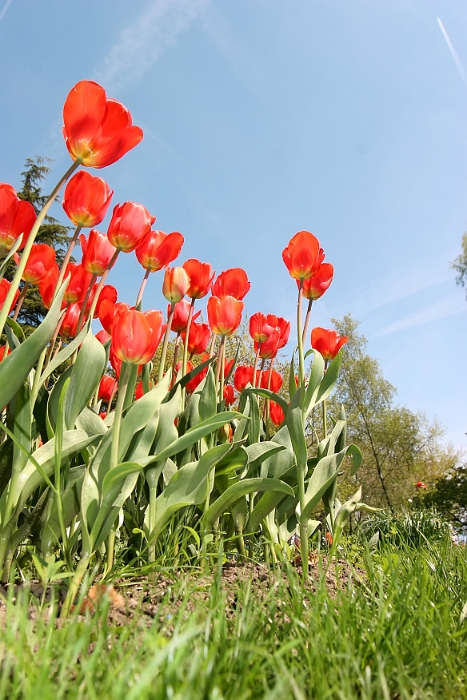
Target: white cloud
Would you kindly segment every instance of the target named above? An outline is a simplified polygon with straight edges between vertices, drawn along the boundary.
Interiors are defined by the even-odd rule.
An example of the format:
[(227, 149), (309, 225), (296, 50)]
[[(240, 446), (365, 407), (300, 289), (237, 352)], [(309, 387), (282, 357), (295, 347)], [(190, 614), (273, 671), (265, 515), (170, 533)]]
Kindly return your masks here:
[(96, 71), (94, 76), (97, 81), (105, 86), (106, 90), (110, 93), (140, 79), (150, 66), (154, 64), (165, 50), (175, 44), (180, 34), (187, 30), (195, 19), (209, 4), (212, 0), (154, 0), (145, 11), (140, 14), (133, 23), (126, 27), (120, 34), (104, 61), (104, 65)]
[(373, 335), (376, 337), (403, 330), (416, 326), (432, 322), (436, 320), (458, 314), (467, 311), (467, 304), (465, 298), (456, 292), (412, 314), (410, 314), (402, 318)]
[(13, 0), (7, 0), (3, 8), (0, 13), (0, 21), (2, 20), (6, 13), (12, 1)]

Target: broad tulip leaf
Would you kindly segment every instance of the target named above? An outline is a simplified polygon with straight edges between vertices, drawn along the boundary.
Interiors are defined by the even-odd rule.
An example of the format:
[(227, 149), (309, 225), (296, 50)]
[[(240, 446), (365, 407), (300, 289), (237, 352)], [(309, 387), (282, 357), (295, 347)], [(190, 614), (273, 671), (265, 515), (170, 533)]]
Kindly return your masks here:
[(272, 441), (265, 441), (249, 445), (246, 449), (248, 456), (248, 473), (249, 475), (256, 471), (266, 459), (276, 453), (285, 450), (284, 446)]
[(280, 405), (285, 415), (286, 415), (289, 406), (283, 397), (271, 391), (266, 389), (256, 388), (255, 389), (251, 388), (252, 389), (245, 389), (245, 393), (246, 392), (260, 396), (264, 398), (269, 399)]
[(104, 435), (109, 431), (103, 419), (89, 407), (85, 405), (85, 407), (78, 416), (75, 422), (76, 428), (83, 430), (90, 436), (99, 435)]
[(295, 394), (290, 406), (286, 414), (286, 420), (297, 463), (297, 468), (305, 472), (307, 465), (307, 449), (304, 428), (304, 415), (301, 407), (304, 388), (300, 387)]
[(211, 530), (215, 521), (240, 498), (248, 494), (261, 491), (279, 491), (293, 496), (293, 489), (283, 481), (274, 479), (264, 478), (252, 478), (238, 481), (227, 489), (210, 507), (204, 515), (202, 519), (205, 530)]
[(233, 471), (244, 468), (248, 462), (248, 455), (246, 449), (242, 447), (233, 448), (216, 466), (216, 477), (231, 473)]
[(150, 542), (154, 540), (172, 515), (181, 508), (190, 505), (197, 505), (203, 502), (207, 495), (207, 478), (216, 465), (231, 449), (231, 444), (213, 447), (205, 453), (198, 462), (187, 464), (176, 472), (162, 494), (156, 498), (156, 520), (154, 530), (150, 535)]
[(305, 496), (306, 505), (300, 515), (301, 521), (306, 521), (320, 500), (329, 488), (332, 487), (339, 474), (339, 468), (347, 452), (347, 448), (338, 453), (326, 456), (321, 459), (316, 466), (309, 480)]
[[(5, 331), (7, 335), (9, 341), (10, 347), (15, 347), (21, 343), (25, 341), (25, 336), (22, 327), (15, 321), (11, 318), (7, 316)], [(12, 335), (13, 333), (13, 342), (11, 342)]]
[(19, 346), (3, 359), (0, 365), (0, 408), (6, 406), (13, 398), (28, 376), (30, 371), (35, 365), (45, 347), (53, 336), (61, 315), (61, 302), (66, 286), (65, 282), (58, 292), (47, 315), (36, 330)]
[(290, 364), (289, 375), (289, 402), (291, 402), (295, 393), (297, 389), (297, 385), (295, 379), (295, 357), (296, 347), (293, 352)]
[[(13, 472), (20, 473), (28, 461), (27, 453), (31, 450), (32, 425), (31, 420), (30, 387), (27, 381), (19, 389), (10, 405), (11, 413), (14, 421), (13, 432), (17, 441), (14, 446), (13, 455)], [(18, 446), (23, 445), (23, 450)]]
[(332, 392), (337, 381), (342, 358), (342, 348), (329, 365), (318, 389), (315, 404), (316, 405), (326, 399)]
[(105, 368), (105, 351), (101, 344), (92, 333), (88, 333), (82, 344), (72, 371), (64, 409), (66, 426), (69, 430), (73, 429), (77, 418), (95, 392)]
[[(66, 488), (61, 496), (61, 506), (65, 528), (69, 526), (74, 518), (79, 514), (80, 508), (80, 493), (85, 469), (84, 465), (70, 469), (68, 481)], [(47, 552), (61, 540), (61, 534), (60, 521), (57, 508), (58, 508), (56, 499), (54, 499), (52, 509), (48, 514), (42, 527), (41, 538), (41, 550), (43, 553)]]
[(311, 371), (307, 386), (303, 405), (303, 409), (308, 412), (314, 407), (317, 390), (323, 378), (325, 366), (324, 360), (321, 354), (316, 350), (312, 350), (314, 357)]
[(207, 367), (214, 362), (215, 358), (211, 358), (197, 366), (192, 370), (177, 381), (171, 389), (169, 393), (169, 398), (171, 398), (177, 390), (179, 388), (183, 388), (196, 376)]
[(45, 380), (77, 350), (83, 342), (89, 331), (89, 327), (87, 322), (76, 338), (62, 348), (55, 358), (51, 360), (40, 376), (39, 385), (40, 386), (44, 384)]
[(199, 414), (201, 422), (207, 420), (217, 413), (217, 396), (215, 376), (211, 365), (206, 376), (204, 386), (199, 395)]

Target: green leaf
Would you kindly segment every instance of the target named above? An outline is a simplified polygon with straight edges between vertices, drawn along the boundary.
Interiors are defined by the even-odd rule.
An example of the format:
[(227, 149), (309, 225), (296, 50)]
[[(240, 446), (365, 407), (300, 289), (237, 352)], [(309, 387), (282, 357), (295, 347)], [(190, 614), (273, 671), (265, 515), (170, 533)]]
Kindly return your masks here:
[(245, 449), (248, 455), (249, 469), (248, 471), (249, 475), (256, 471), (267, 458), (278, 452), (282, 451), (286, 448), (274, 441), (264, 441), (250, 445)]
[(340, 368), (342, 357), (342, 348), (333, 360), (331, 361), (321, 382), (317, 394), (315, 404), (316, 405), (326, 399), (331, 393), (337, 381), (338, 375)]
[(304, 388), (300, 387), (295, 394), (290, 406), (286, 414), (286, 421), (294, 451), (297, 463), (297, 468), (305, 473), (307, 466), (307, 449), (304, 428), (304, 415), (301, 407)]
[(274, 479), (264, 478), (252, 478), (243, 480), (237, 482), (231, 486), (214, 502), (203, 516), (204, 530), (211, 530), (215, 521), (241, 497), (251, 493), (263, 491), (279, 491), (293, 496), (293, 489), (283, 481)]
[(101, 344), (92, 333), (88, 333), (82, 344), (72, 371), (64, 409), (66, 426), (69, 430), (73, 429), (77, 418), (95, 392), (105, 368), (105, 351)]
[(297, 389), (297, 385), (295, 379), (295, 353), (298, 349), (296, 347), (293, 352), (290, 364), (289, 377), (289, 402), (291, 402), (295, 393)]
[(51, 360), (40, 376), (39, 385), (40, 386), (44, 384), (45, 380), (77, 350), (83, 342), (89, 331), (89, 327), (87, 322), (76, 338), (62, 348), (55, 358)]
[(19, 346), (3, 359), (0, 365), (0, 408), (6, 406), (13, 398), (28, 376), (30, 371), (36, 363), (41, 353), (53, 336), (61, 315), (61, 302), (66, 286), (65, 282), (60, 289), (48, 313), (38, 328)]
[[(30, 389), (29, 385), (26, 381), (19, 389), (16, 395), (10, 404), (11, 413), (13, 417), (13, 432), (17, 441), (14, 446), (13, 455), (13, 472), (20, 473), (26, 464), (31, 447), (32, 427), (31, 420)], [(19, 448), (21, 444), (23, 449)]]
[(244, 393), (246, 392), (260, 396), (264, 398), (269, 399), (280, 405), (285, 415), (286, 415), (289, 407), (287, 403), (283, 397), (271, 391), (266, 389), (256, 388), (255, 389), (251, 388), (252, 389), (245, 389)]
[(321, 354), (316, 350), (312, 349), (314, 356), (312, 367), (306, 390), (303, 406), (303, 409), (308, 413), (315, 405), (314, 399), (318, 389), (318, 387), (323, 377), (325, 366), (324, 360)]
[(14, 343), (10, 342), (11, 347), (15, 347), (26, 339), (22, 328), (19, 323), (18, 323), (8, 316), (6, 320), (7, 327), (5, 327), (5, 331), (7, 334), (9, 342), (10, 341), (11, 335), (8, 334), (8, 331), (13, 331), (15, 338), (17, 342)]
[(212, 367), (210, 367), (206, 376), (204, 386), (200, 393), (199, 406), (199, 414), (201, 421), (207, 420), (216, 414), (217, 410), (217, 400), (216, 383), (214, 373)]
[(214, 362), (215, 358), (211, 358), (197, 366), (192, 370), (176, 382), (168, 394), (170, 399), (174, 394), (178, 388), (183, 388), (196, 376), (207, 367)]

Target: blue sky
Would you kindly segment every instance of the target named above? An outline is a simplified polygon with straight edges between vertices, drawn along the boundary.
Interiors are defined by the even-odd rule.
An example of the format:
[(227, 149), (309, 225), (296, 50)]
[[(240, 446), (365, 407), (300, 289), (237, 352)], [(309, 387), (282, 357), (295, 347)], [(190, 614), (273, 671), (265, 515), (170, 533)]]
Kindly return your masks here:
[[(397, 387), (399, 403), (439, 418), (456, 448), (467, 448), (466, 384), (467, 302), (448, 263), (460, 252), (461, 236), (467, 228), (467, 90), (437, 22), (439, 16), (462, 63), (466, 66), (467, 5), (461, 0), (137, 0), (78, 0), (60, 3), (50, 0), (0, 0), (0, 124), (0, 180), (18, 187), (25, 158), (39, 154), (54, 158), (51, 185), (70, 164), (61, 134), (61, 110), (68, 91), (80, 79), (95, 79), (129, 108), (146, 135), (143, 142), (119, 162), (95, 173), (104, 177), (115, 191), (113, 202), (131, 200), (143, 203), (157, 218), (158, 229), (182, 231), (186, 240), (181, 259), (192, 257), (211, 262), (217, 271), (238, 265), (247, 269), (253, 287), (245, 302), (250, 313), (260, 310), (293, 318), (296, 289), (281, 260), (281, 252), (293, 234), (306, 228), (318, 236), (336, 276), (328, 293), (315, 305), (313, 325), (330, 326), (330, 318), (352, 313), (369, 341), (368, 351), (380, 361), (385, 377)], [(113, 273), (122, 299), (133, 303), (141, 280), (141, 269), (133, 255), (126, 255)], [(150, 277), (145, 305), (161, 309), (161, 275)]]

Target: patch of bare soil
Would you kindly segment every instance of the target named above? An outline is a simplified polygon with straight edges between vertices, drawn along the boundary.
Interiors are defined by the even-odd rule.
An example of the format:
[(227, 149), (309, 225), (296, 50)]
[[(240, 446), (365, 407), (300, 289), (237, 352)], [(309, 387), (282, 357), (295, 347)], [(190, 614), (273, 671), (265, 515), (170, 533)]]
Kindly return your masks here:
[[(112, 585), (97, 583), (92, 586), (84, 599), (78, 603), (80, 610), (74, 609), (80, 617), (88, 612), (92, 614), (105, 598), (108, 602), (108, 625), (121, 626), (135, 620), (141, 626), (150, 626), (156, 621), (170, 633), (174, 616), (180, 613), (187, 617), (196, 609), (202, 609), (203, 602), (208, 603), (212, 595), (213, 587), (220, 574), (215, 571), (207, 575), (180, 570), (169, 574), (156, 571), (151, 582), (146, 576), (118, 580)], [(231, 618), (237, 609), (242, 592), (248, 584), (250, 596), (261, 601), (266, 599), (274, 590), (281, 589), (283, 595), (291, 594), (290, 585), (298, 586), (301, 578), (301, 568), (297, 567), (297, 577), (288, 577), (280, 569), (273, 570), (260, 563), (240, 563), (232, 560), (223, 566), (219, 578), (221, 594), (225, 597), (226, 617)], [(30, 619), (46, 618), (59, 612), (66, 594), (66, 587), (57, 583), (44, 589), (36, 580), (21, 584), (14, 584), (12, 590), (0, 585), (0, 628), (6, 624), (6, 610), (5, 601), (9, 595), (14, 603), (23, 604), (28, 600), (28, 615)], [(340, 559), (329, 566), (326, 555), (310, 555), (309, 577), (306, 583), (307, 595), (313, 595), (319, 580), (323, 578), (329, 594), (333, 599), (339, 590), (344, 590), (352, 581), (359, 585), (366, 577), (364, 570), (350, 566), (345, 560)], [(52, 599), (59, 605), (50, 606)]]

